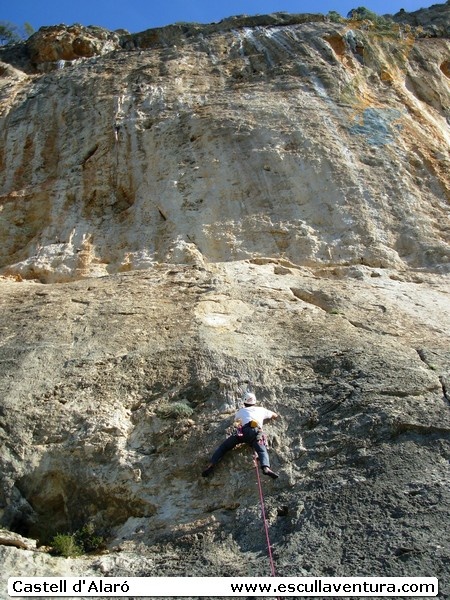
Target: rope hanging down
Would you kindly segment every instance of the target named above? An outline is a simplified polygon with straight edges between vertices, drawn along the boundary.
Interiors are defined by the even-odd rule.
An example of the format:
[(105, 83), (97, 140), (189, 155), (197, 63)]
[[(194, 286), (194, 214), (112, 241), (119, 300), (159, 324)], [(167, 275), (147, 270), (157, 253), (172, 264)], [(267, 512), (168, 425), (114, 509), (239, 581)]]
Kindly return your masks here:
[(261, 480), (259, 471), (258, 466), (258, 456), (255, 451), (253, 457), (257, 478), (262, 518), (264, 525), (269, 558), (272, 577), (276, 577), (276, 573), (269, 534), (268, 524), (266, 516)]

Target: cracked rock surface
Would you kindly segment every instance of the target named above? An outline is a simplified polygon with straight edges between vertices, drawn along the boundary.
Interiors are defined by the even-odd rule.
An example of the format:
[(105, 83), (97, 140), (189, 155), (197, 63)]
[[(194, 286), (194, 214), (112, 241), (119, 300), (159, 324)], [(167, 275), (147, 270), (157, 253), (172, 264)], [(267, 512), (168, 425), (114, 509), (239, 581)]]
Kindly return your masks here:
[(449, 354), (446, 324), (449, 320), (448, 277), (425, 274), (413, 276), (359, 266), (357, 280), (353, 269), (317, 270), (243, 261), (202, 267), (162, 264), (153, 269), (64, 284), (2, 281), (0, 369), (2, 396), (2, 522), (10, 529), (45, 544), (59, 531), (75, 531), (89, 521), (106, 536), (108, 553), (76, 559), (51, 558), (45, 550), (0, 546), (7, 573), (110, 575), (266, 575), (268, 566), (251, 453), (243, 447), (229, 454), (207, 481), (199, 476), (214, 448), (230, 430), (233, 412), (240, 404), (241, 390), (251, 385), (262, 403), (280, 414), (280, 419), (266, 427), (273, 467), (281, 474), (277, 481), (263, 480), (274, 555), (280, 575), (435, 575), (444, 579), (448, 571), (448, 532), (441, 526), (448, 516), (450, 409), (441, 381), (449, 375)]

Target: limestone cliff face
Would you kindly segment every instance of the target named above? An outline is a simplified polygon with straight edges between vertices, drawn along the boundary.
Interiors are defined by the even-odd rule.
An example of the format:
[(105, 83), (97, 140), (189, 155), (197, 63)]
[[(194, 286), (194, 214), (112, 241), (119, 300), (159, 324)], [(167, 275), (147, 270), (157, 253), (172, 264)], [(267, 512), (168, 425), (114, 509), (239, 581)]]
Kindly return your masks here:
[[(228, 261), (256, 257), (282, 257), (298, 265), (363, 264), (376, 267), (448, 267), (449, 129), (449, 43), (447, 38), (416, 38), (412, 30), (393, 25), (386, 33), (354, 22), (322, 22), (250, 27), (168, 38), (172, 45), (162, 47), (160, 38), (142, 35), (135, 41), (146, 49), (122, 50), (70, 63), (41, 77), (4, 69), (1, 124), (2, 205), (0, 266), (6, 274), (52, 282), (149, 267), (156, 262)], [(31, 57), (58, 57), (31, 44)], [(59, 56), (72, 57), (64, 47)]]
[[(0, 111), (0, 426), (0, 544), (2, 599), (8, 575), (269, 575), (251, 455), (243, 448), (228, 455), (210, 480), (199, 477), (212, 451), (228, 432), (244, 389), (253, 389), (261, 402), (281, 415), (267, 430), (272, 464), (281, 478), (263, 482), (277, 571), (282, 576), (352, 575), (439, 576), (442, 597), (448, 597), (450, 539), (444, 526), (449, 514), (450, 401), (449, 202), (450, 47), (447, 35), (448, 5), (427, 10), (410, 25), (377, 28), (366, 22), (332, 22), (319, 15), (284, 15), (231, 19), (209, 26), (180, 25), (133, 35), (79, 27), (43, 29), (25, 45), (0, 50)], [(88, 522), (108, 540), (105, 553), (71, 560), (49, 556), (47, 545), (57, 532), (75, 532)]]

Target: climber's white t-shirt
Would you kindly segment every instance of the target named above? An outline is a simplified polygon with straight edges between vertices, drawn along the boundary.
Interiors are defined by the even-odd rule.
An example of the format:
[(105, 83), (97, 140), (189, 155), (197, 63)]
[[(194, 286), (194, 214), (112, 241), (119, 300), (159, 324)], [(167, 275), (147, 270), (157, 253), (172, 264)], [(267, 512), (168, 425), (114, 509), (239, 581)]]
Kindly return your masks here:
[(240, 421), (242, 425), (245, 425), (252, 420), (256, 421), (259, 425), (262, 428), (264, 420), (273, 418), (272, 417), (275, 413), (263, 407), (257, 406), (252, 406), (248, 407), (244, 407), (238, 410), (235, 416), (235, 421)]

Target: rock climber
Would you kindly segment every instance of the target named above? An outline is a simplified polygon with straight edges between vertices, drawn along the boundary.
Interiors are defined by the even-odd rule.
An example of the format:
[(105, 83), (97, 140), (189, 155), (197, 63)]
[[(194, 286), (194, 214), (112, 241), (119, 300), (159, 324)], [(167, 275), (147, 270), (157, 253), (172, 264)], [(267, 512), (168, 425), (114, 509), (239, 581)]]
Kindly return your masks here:
[(207, 467), (202, 473), (202, 477), (208, 477), (213, 471), (216, 465), (228, 451), (241, 444), (245, 443), (252, 447), (258, 456), (261, 468), (264, 474), (274, 479), (280, 476), (270, 469), (270, 464), (269, 457), (262, 428), (264, 421), (278, 418), (277, 414), (261, 406), (256, 405), (257, 402), (255, 394), (246, 391), (243, 398), (244, 406), (238, 410), (235, 416), (235, 421), (237, 428), (236, 432), (231, 435), (215, 450)]

